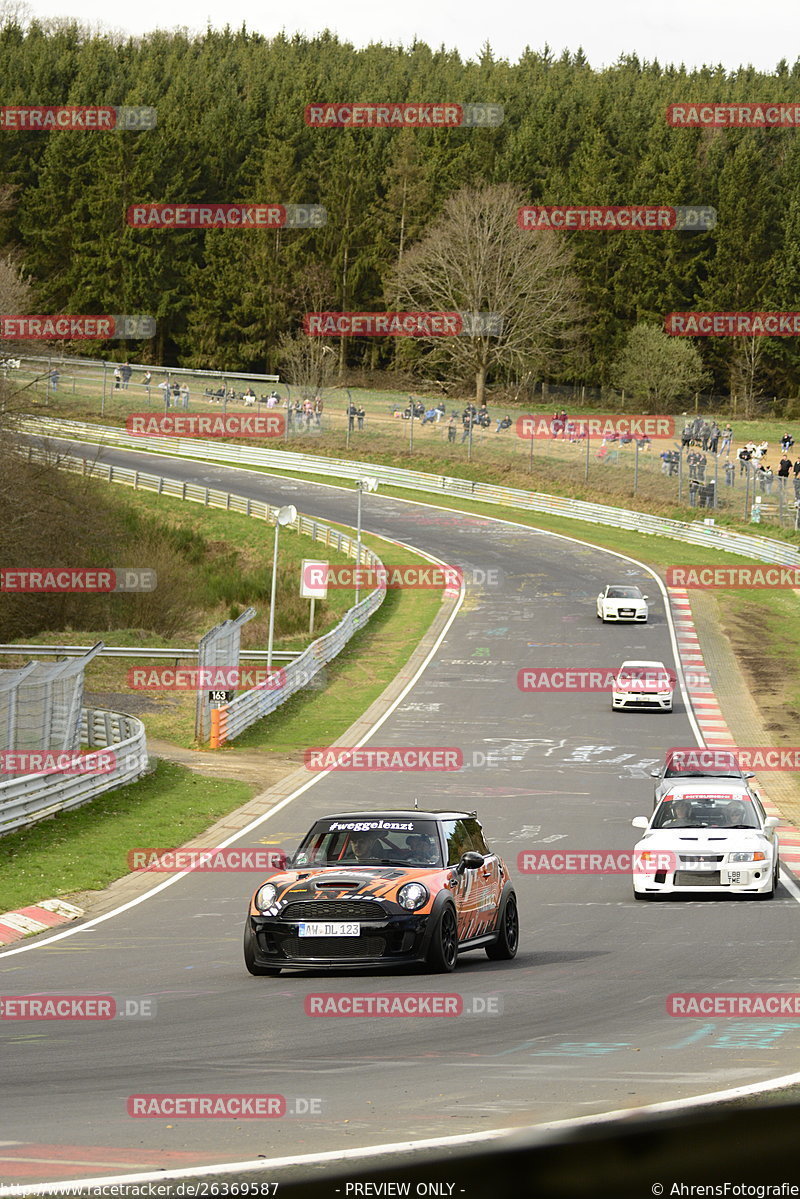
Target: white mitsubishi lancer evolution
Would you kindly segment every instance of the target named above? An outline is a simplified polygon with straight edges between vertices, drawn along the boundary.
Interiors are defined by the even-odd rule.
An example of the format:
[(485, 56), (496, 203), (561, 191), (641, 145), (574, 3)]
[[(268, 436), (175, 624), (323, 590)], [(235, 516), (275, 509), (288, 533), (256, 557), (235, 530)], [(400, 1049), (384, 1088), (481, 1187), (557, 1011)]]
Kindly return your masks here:
[(772, 900), (778, 884), (780, 867), (777, 817), (768, 817), (758, 797), (752, 792), (736, 786), (726, 787), (723, 779), (709, 779), (686, 786), (666, 795), (649, 819), (643, 816), (634, 818), (632, 826), (647, 830), (634, 849), (633, 882), (635, 899), (644, 900), (662, 894), (704, 891), (753, 895)]

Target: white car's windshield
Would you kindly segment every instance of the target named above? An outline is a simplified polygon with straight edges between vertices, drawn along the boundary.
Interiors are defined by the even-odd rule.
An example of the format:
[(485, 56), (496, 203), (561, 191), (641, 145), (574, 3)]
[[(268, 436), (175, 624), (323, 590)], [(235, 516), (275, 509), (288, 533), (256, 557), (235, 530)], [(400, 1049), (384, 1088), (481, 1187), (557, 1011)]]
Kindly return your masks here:
[(610, 587), (607, 592), (607, 598), (622, 599), (642, 599), (642, 594), (637, 587)]
[(651, 824), (651, 829), (691, 828), (756, 829), (761, 827), (760, 820), (752, 801), (744, 797), (726, 795), (682, 796), (665, 798), (657, 809)]

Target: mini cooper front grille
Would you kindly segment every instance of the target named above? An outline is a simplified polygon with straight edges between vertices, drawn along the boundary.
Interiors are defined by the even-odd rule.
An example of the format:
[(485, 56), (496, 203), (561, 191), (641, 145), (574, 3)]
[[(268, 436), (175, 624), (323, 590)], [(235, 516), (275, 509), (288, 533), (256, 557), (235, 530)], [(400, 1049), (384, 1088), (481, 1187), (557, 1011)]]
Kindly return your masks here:
[(285, 956), (296, 959), (325, 959), (376, 958), (384, 955), (386, 948), (385, 938), (381, 936), (362, 936), (353, 938), (323, 937), (288, 937), (280, 944)]
[(371, 900), (341, 901), (315, 901), (292, 902), (281, 913), (282, 919), (306, 921), (320, 919), (331, 920), (380, 921), (386, 919), (386, 912), (379, 904)]

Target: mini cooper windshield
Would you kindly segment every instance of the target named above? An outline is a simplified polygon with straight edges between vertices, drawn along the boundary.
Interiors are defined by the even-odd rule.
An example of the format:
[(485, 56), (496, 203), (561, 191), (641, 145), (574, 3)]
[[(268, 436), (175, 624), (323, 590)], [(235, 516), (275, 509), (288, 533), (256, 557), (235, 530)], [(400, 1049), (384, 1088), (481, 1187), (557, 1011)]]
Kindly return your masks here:
[(406, 867), (439, 868), (444, 866), (437, 827), (434, 821), (416, 820), (411, 817), (407, 820), (319, 821), (314, 825), (291, 860), (291, 867), (295, 869), (306, 867), (369, 866), (401, 865)]

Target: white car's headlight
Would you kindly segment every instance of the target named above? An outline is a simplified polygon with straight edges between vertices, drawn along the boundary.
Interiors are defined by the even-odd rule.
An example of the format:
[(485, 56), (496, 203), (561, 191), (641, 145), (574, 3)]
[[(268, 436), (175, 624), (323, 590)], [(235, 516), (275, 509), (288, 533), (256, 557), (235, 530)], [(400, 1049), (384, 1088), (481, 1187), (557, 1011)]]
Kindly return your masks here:
[(728, 861), (732, 863), (761, 862), (766, 861), (766, 855), (759, 851), (744, 851), (729, 853)]
[(427, 888), (421, 884), (416, 882), (410, 882), (401, 887), (398, 892), (397, 900), (400, 905), (410, 911), (414, 911), (424, 906), (428, 899), (429, 895)]
[(267, 910), (272, 907), (278, 894), (276, 886), (271, 883), (265, 883), (258, 891), (255, 898), (255, 906), (261, 911)]

